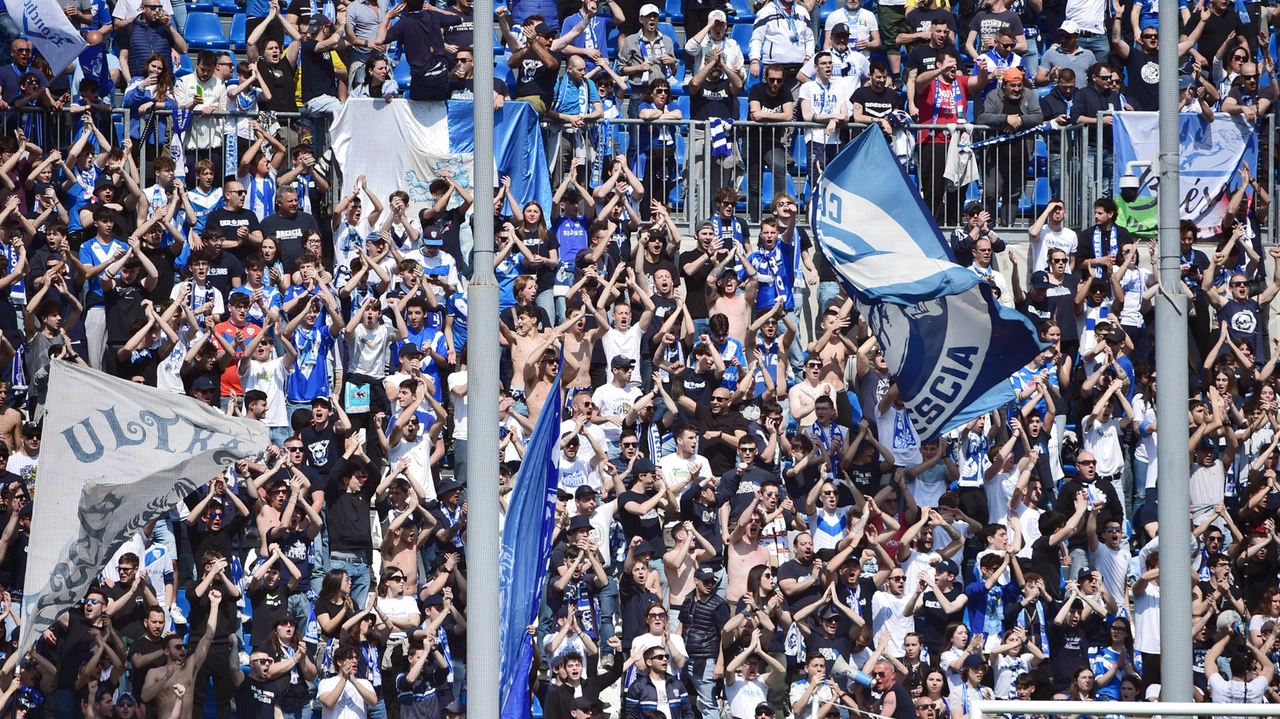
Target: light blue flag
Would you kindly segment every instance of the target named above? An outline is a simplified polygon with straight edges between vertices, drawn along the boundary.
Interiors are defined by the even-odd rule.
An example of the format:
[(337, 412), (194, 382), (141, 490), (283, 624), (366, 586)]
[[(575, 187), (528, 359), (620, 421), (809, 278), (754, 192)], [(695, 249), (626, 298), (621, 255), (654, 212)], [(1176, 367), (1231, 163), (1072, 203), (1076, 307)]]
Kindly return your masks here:
[(915, 432), (926, 440), (1014, 399), (1014, 390), (1008, 379), (1041, 351), (1032, 326), (1024, 316), (995, 302), (989, 286), (972, 270), (958, 266), (940, 230), (880, 132), (863, 132), (828, 165), (819, 183), (818, 234), (820, 246), (868, 322), (909, 411)]
[(520, 470), (515, 478), (503, 529), (500, 558), (499, 615), (499, 639), (501, 651), (500, 678), (501, 684), (500, 713), (501, 719), (522, 719), (530, 714), (528, 679), (533, 657), (533, 648), (525, 627), (537, 620), (547, 577), (559, 474), (555, 461), (559, 446), (562, 407), (563, 402), (559, 370), (528, 443)]

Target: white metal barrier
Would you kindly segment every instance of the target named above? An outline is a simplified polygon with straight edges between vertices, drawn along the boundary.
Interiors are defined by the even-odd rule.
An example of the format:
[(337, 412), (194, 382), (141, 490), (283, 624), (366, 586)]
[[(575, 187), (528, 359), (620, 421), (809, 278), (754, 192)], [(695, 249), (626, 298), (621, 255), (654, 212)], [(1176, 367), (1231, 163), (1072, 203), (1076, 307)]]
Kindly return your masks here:
[(986, 714), (1005, 715), (1009, 714), (1030, 715), (1134, 716), (1234, 716), (1267, 717), (1280, 715), (1280, 704), (1181, 703), (1097, 701), (1093, 702), (1067, 701), (983, 701), (973, 702), (969, 719), (986, 719)]

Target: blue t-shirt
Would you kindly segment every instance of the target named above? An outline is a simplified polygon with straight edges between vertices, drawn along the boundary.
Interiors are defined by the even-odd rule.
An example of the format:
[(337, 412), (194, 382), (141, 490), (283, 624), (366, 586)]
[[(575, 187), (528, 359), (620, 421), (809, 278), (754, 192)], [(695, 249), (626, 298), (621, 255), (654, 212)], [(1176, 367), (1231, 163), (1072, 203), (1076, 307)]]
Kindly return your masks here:
[[(277, 288), (265, 284), (262, 289), (264, 298), (268, 307), (279, 310), (283, 310), (283, 297)], [(265, 326), (265, 316), (261, 308), (256, 302), (250, 305), (247, 318), (250, 322), (259, 326)], [(231, 295), (242, 294), (252, 297), (253, 289), (246, 285), (242, 285), (232, 290)]]
[(557, 218), (552, 228), (552, 233), (556, 238), (560, 246), (559, 253), (560, 261), (572, 266), (579, 252), (587, 248), (588, 230), (589, 223), (584, 216), (571, 217), (563, 216)]
[(415, 332), (412, 328), (408, 328), (408, 338), (393, 347), (393, 364), (399, 364), (399, 348), (411, 342), (424, 352), (420, 365), (421, 371), (432, 379), (434, 386), (433, 397), (438, 401), (442, 401), (443, 396), (439, 369), (431, 356), (426, 353), (430, 350), (442, 356), (447, 356), (448, 348), (443, 332), (438, 329), (426, 325), (420, 330)]
[[(604, 16), (594, 16), (590, 20), (586, 29), (570, 45), (574, 47), (599, 50), (603, 55), (608, 56), (609, 45), (607, 41), (609, 32), (613, 24), (611, 18)], [(581, 21), (584, 14), (580, 11), (565, 20), (563, 28), (575, 28)], [(584, 55), (584, 60), (586, 64), (586, 72), (591, 72), (597, 65)]]
[[(128, 246), (119, 240), (112, 240), (106, 244), (100, 243), (95, 236), (82, 244), (79, 253), (79, 259), (86, 268), (102, 264), (109, 258), (115, 249), (119, 249), (121, 253), (128, 252)], [(95, 277), (87, 281), (85, 308), (103, 305), (104, 300), (103, 293), (99, 277)]]
[(446, 300), (445, 308), (447, 316), (452, 318), (453, 322), (452, 332), (453, 336), (454, 350), (458, 351), (467, 344), (467, 296), (461, 292), (456, 292)]
[(317, 324), (310, 329), (299, 327), (295, 330), (292, 340), (297, 351), (297, 357), (288, 375), (287, 388), (287, 400), (293, 402), (309, 402), (319, 397), (329, 397), (329, 352), (333, 345), (334, 339), (327, 324), (321, 324), (317, 319)]

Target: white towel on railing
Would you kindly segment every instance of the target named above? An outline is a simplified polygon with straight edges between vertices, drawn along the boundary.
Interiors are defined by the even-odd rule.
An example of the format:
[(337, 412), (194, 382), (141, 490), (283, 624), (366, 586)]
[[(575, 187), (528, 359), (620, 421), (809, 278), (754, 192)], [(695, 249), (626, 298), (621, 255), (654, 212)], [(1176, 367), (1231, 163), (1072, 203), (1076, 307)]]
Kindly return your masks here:
[(969, 146), (971, 142), (970, 132), (965, 125), (957, 129), (950, 129), (950, 139), (947, 152), (944, 173), (948, 191), (957, 191), (978, 179), (978, 168), (976, 159), (972, 150)]

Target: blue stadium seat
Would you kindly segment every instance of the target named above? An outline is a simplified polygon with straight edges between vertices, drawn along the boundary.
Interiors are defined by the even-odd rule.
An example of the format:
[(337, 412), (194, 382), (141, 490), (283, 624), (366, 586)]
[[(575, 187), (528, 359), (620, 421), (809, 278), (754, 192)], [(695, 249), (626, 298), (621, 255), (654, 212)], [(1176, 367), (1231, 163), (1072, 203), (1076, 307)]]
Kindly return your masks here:
[(246, 15), (242, 12), (234, 16), (231, 24), (230, 41), (233, 49), (239, 52), (245, 51), (247, 43)]
[(732, 26), (730, 30), (730, 36), (739, 46), (744, 57), (748, 56), (750, 45), (750, 41), (754, 26), (751, 24), (740, 23)]
[(618, 46), (618, 42), (619, 32), (618, 28), (614, 27), (608, 31), (606, 42), (609, 47), (614, 49), (615, 53)]
[(506, 53), (506, 49), (502, 41), (502, 34), (499, 28), (495, 27), (493, 33), (493, 44), (495, 56)]
[(179, 63), (174, 69), (174, 74), (175, 78), (180, 78), (192, 74), (194, 71), (194, 67), (188, 54), (181, 54)]
[(214, 0), (190, 0), (186, 5), (187, 12), (216, 12), (216, 6)]
[(749, 106), (748, 98), (744, 95), (740, 95), (737, 99), (738, 107), (738, 114), (737, 116), (739, 120), (748, 120)]
[[(674, 25), (670, 22), (659, 22), (657, 26), (658, 33), (659, 32), (666, 35), (674, 41), (677, 36)], [(682, 45), (674, 45), (678, 54)]]
[(822, 22), (822, 27), (825, 28), (825, 22), (828, 16), (841, 8), (843, 3), (839, 0), (825, 0), (825, 2), (818, 8), (819, 16)]
[(223, 50), (230, 49), (231, 45), (223, 31), (220, 18), (215, 13), (201, 12), (188, 13), (184, 35), (189, 47), (192, 51), (203, 50)]
[(754, 23), (755, 15), (751, 8), (749, 0), (731, 0), (730, 5), (735, 11), (735, 15), (730, 18), (731, 22), (738, 24), (750, 24)]
[(1040, 176), (1035, 179), (1032, 199), (1032, 203), (1036, 214), (1043, 212), (1052, 198), (1050, 183), (1048, 176)]
[(245, 8), (239, 0), (214, 0), (217, 10), (220, 14), (229, 15), (244, 12)]
[(664, 10), (665, 15), (671, 23), (682, 24), (684, 21), (684, 15), (682, 9), (682, 4), (681, 0), (666, 0)]
[(401, 59), (396, 65), (393, 71), (393, 75), (403, 94), (407, 95), (408, 90), (411, 80), (411, 74), (409, 64), (407, 59)]

